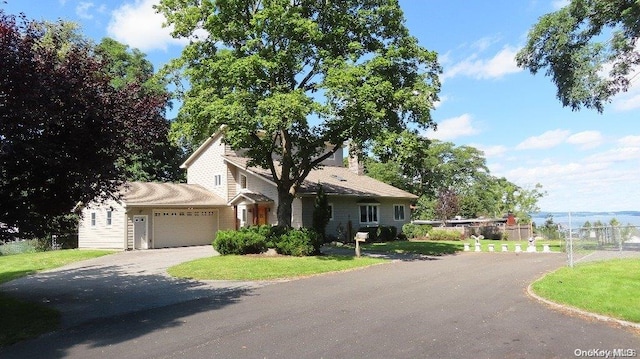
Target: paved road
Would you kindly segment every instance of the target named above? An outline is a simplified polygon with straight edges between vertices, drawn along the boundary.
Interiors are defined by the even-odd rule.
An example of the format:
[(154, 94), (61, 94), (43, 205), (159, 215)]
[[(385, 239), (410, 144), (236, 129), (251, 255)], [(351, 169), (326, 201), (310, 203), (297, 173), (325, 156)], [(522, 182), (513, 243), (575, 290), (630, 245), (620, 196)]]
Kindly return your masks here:
[[(206, 294), (175, 303), (106, 318), (97, 318), (36, 339), (18, 344), (0, 351), (1, 358), (319, 358), (573, 358), (576, 349), (640, 349), (640, 336), (629, 331), (591, 320), (564, 315), (530, 299), (525, 292), (527, 284), (545, 272), (563, 265), (566, 257), (552, 254), (466, 253), (432, 260), (407, 260), (363, 269), (259, 286), (234, 283), (218, 284)], [(133, 275), (119, 273), (113, 281), (133, 282)], [(160, 276), (149, 282), (149, 287), (157, 286)], [(179, 291), (166, 296), (181, 296)]]

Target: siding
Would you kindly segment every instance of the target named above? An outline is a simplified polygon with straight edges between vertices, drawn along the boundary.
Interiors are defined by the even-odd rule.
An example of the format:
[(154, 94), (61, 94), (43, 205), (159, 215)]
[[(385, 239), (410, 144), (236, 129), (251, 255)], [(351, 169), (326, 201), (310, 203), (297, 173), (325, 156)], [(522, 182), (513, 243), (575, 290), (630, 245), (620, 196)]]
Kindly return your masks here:
[[(329, 196), (329, 202), (333, 207), (333, 219), (329, 221), (326, 230), (327, 235), (331, 235), (341, 240), (351, 240), (347, 237), (350, 225), (352, 236), (360, 228), (367, 225), (360, 223), (360, 217), (358, 197), (341, 197)], [(410, 211), (409, 207), (410, 201), (406, 200), (381, 198), (375, 198), (380, 204), (378, 210), (378, 217), (379, 225), (388, 226), (395, 226), (400, 233), (404, 224), (410, 222)], [(313, 211), (314, 197), (304, 197), (301, 202), (302, 206), (302, 222), (304, 227), (312, 228), (313, 219)], [(394, 204), (405, 204), (405, 221), (394, 221)]]
[[(125, 221), (126, 217), (125, 210), (117, 201), (109, 201), (103, 204), (92, 203), (82, 211), (82, 218), (79, 223), (78, 236), (78, 248), (84, 248), (109, 249), (125, 249)], [(107, 211), (112, 208), (112, 224), (107, 226)], [(91, 225), (91, 213), (95, 213), (96, 217), (95, 227)]]
[[(219, 135), (209, 145), (190, 165), (187, 169), (187, 183), (192, 184), (198, 184), (211, 191), (228, 201), (230, 198), (228, 195), (227, 184), (229, 179), (227, 173), (227, 167), (222, 157), (225, 153), (225, 146), (221, 140), (223, 136)], [(222, 181), (220, 185), (215, 185), (215, 175), (220, 175)]]

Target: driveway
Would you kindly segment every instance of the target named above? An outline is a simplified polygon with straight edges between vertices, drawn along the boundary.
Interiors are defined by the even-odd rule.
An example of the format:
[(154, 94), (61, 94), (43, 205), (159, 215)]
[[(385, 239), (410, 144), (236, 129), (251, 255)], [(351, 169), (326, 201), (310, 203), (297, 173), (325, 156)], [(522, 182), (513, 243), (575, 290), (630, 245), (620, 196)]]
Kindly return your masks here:
[(180, 263), (217, 254), (210, 245), (202, 246), (160, 249), (154, 250), (121, 252), (71, 264), (48, 271), (25, 277), (0, 285), (0, 291), (15, 297), (48, 305), (59, 311), (62, 319), (61, 328), (66, 329), (95, 319), (111, 317), (217, 295), (230, 290), (253, 287), (264, 284), (244, 282), (209, 281), (205, 282), (172, 278), (166, 274), (167, 268)]
[[(266, 285), (231, 282), (203, 283), (171, 280), (162, 274), (149, 274), (136, 266), (145, 260), (134, 258), (136, 254), (146, 255), (151, 252), (136, 252), (129, 265), (119, 266), (103, 265), (111, 275), (81, 267), (62, 269), (63, 274), (46, 273), (34, 277), (48, 280), (50, 289), (74, 280), (99, 286), (101, 281), (108, 281), (103, 290), (108, 299), (92, 294), (88, 297), (98, 301), (85, 306), (88, 311), (102, 311), (101, 306), (118, 307), (119, 303), (111, 302), (128, 297), (123, 293), (133, 290), (152, 290), (154, 294), (140, 293), (141, 301), (129, 300), (121, 306), (132, 307), (159, 294), (167, 302), (155, 303), (156, 307), (141, 306), (122, 315), (106, 316), (73, 326), (68, 321), (65, 329), (0, 350), (1, 358), (353, 358), (575, 358), (575, 353), (586, 355), (588, 350), (640, 349), (640, 337), (631, 331), (604, 323), (555, 311), (526, 295), (527, 284), (544, 274), (565, 264), (565, 255), (535, 253), (470, 253), (432, 258), (412, 258), (357, 270), (335, 273)], [(90, 272), (97, 276), (95, 280), (81, 278)], [(29, 287), (26, 283), (15, 290), (18, 294)], [(77, 286), (74, 291), (94, 288)], [(40, 295), (46, 295), (46, 286), (42, 286)], [(29, 283), (36, 284), (41, 280), (33, 279)]]

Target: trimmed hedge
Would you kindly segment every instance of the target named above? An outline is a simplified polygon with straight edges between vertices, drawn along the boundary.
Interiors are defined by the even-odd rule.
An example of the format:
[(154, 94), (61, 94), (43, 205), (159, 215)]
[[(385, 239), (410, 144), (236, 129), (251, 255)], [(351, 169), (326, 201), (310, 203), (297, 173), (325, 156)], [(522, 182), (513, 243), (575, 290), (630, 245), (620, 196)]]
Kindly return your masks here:
[(393, 226), (375, 226), (371, 227), (363, 227), (359, 228), (357, 232), (365, 232), (369, 234), (367, 241), (370, 242), (387, 242), (392, 241), (397, 239), (398, 233), (397, 227)]
[(432, 230), (432, 226), (428, 225), (420, 225), (409, 223), (403, 225), (402, 232), (410, 239), (423, 239), (427, 237), (429, 232)]
[(450, 230), (444, 230), (434, 229), (429, 232), (429, 240), (440, 241), (460, 241), (464, 240), (464, 233), (456, 231)]
[(262, 225), (243, 228), (236, 230), (224, 230), (218, 231), (216, 238), (212, 244), (215, 250), (222, 255), (232, 255), (257, 254), (265, 252), (269, 248), (275, 248), (278, 253), (283, 255), (302, 256), (317, 254), (321, 245), (319, 236), (313, 230), (303, 229), (286, 229), (282, 227)]

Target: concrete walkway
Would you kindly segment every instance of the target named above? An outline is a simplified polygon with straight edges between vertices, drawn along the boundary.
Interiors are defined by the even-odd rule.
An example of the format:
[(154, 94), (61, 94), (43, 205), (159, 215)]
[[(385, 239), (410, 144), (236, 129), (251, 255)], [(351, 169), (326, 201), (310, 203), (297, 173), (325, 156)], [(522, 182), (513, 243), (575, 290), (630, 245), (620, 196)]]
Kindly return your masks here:
[(173, 278), (166, 274), (167, 268), (180, 263), (200, 258), (218, 255), (210, 246), (200, 246), (123, 252), (74, 263), (48, 271), (25, 277), (0, 285), (0, 291), (20, 299), (37, 302), (53, 307), (61, 313), (61, 330), (100, 318), (105, 318), (169, 305), (212, 296), (231, 290), (261, 286), (266, 283), (259, 283), (232, 281), (198, 281)]

